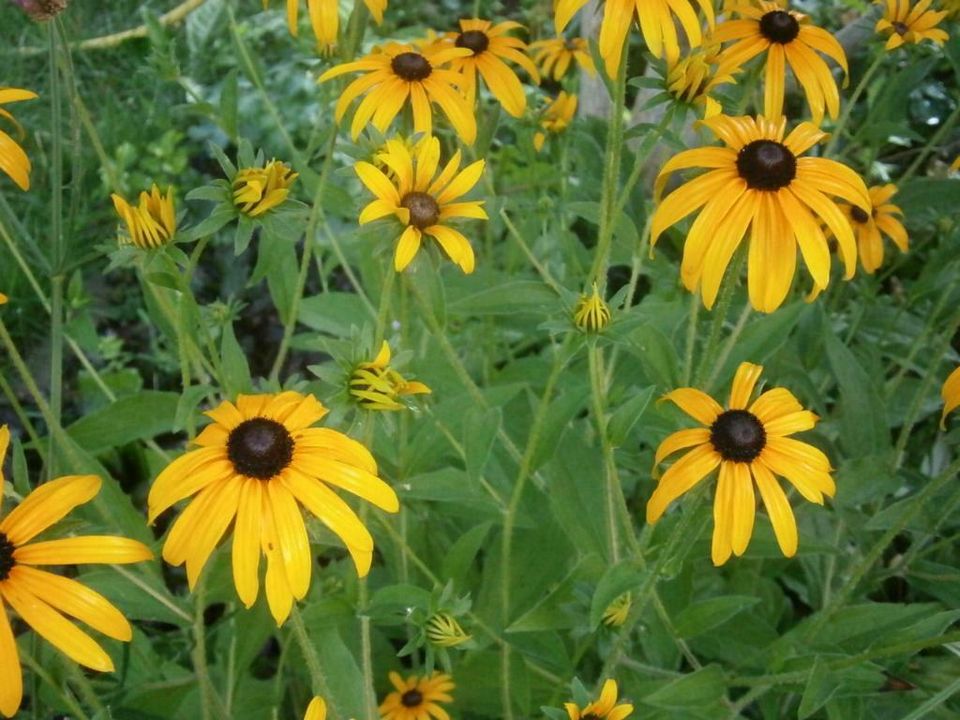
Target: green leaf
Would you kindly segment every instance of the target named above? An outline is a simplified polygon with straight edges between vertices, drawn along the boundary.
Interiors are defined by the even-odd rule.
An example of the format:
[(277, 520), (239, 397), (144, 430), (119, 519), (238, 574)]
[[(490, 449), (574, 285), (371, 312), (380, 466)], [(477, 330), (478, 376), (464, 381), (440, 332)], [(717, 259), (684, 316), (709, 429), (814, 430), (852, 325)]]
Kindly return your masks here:
[(367, 318), (367, 312), (359, 296), (353, 293), (339, 292), (328, 292), (304, 298), (300, 304), (299, 321), (312, 329), (340, 337), (349, 337), (351, 326), (361, 327)]
[(709, 665), (701, 669), (668, 682), (658, 689), (646, 695), (642, 700), (643, 704), (670, 710), (689, 711), (699, 708), (711, 708), (721, 703), (725, 692), (724, 673), (718, 665)]
[(240, 393), (251, 392), (252, 386), (250, 372), (246, 357), (236, 338), (231, 321), (227, 323), (222, 327), (221, 348), (221, 372), (224, 391), (227, 396), (232, 397)]
[(479, 480), (490, 457), (499, 430), (501, 426), (501, 412), (499, 408), (490, 408), (485, 410), (479, 407), (475, 407), (469, 410), (464, 422), (463, 444), (465, 453), (466, 470), (474, 481)]
[(892, 200), (901, 208), (908, 219), (926, 213), (937, 215), (947, 215), (953, 213), (952, 209), (960, 205), (960, 180), (949, 179), (919, 178), (912, 180), (901, 188)]
[(647, 408), (654, 393), (654, 386), (650, 386), (642, 390), (637, 391), (625, 402), (615, 409), (610, 418), (608, 426), (608, 434), (611, 444), (616, 447), (623, 444), (630, 432)]
[(812, 715), (818, 710), (831, 698), (838, 688), (838, 684), (834, 679), (826, 663), (822, 661), (821, 657), (817, 656), (805, 686), (798, 711), (798, 720), (804, 720)]
[(622, 562), (608, 568), (598, 583), (591, 601), (590, 614), (590, 627), (596, 629), (600, 624), (604, 613), (611, 604), (621, 595), (625, 592), (634, 590), (642, 584), (646, 572), (639, 569), (631, 562)]
[(548, 286), (539, 281), (525, 280), (513, 280), (490, 285), (469, 295), (450, 301), (447, 307), (448, 313), (458, 315), (513, 315), (519, 313), (549, 314), (557, 309), (557, 296)]
[(225, 132), (232, 139), (236, 139), (238, 132), (237, 112), (238, 108), (238, 68), (232, 68), (228, 73), (221, 86), (220, 107), (221, 122)]
[(676, 350), (670, 340), (663, 332), (653, 325), (645, 325), (638, 328), (625, 338), (627, 347), (640, 361), (649, 380), (655, 382), (659, 388), (674, 388), (678, 383), (678, 370), (680, 363)]
[(889, 447), (890, 439), (886, 424), (883, 402), (877, 390), (878, 384), (862, 366), (854, 354), (837, 337), (825, 322), (825, 342), (828, 360), (839, 385), (840, 395), (840, 414), (841, 442), (848, 455), (856, 457), (880, 453)]
[(122, 397), (106, 408), (90, 413), (65, 429), (78, 445), (88, 452), (95, 454), (139, 440), (145, 440), (173, 430), (179, 398), (177, 393), (144, 390), (133, 396)]
[(674, 619), (675, 629), (681, 638), (691, 638), (702, 634), (724, 623), (742, 611), (754, 606), (760, 601), (760, 597), (748, 596), (730, 596), (717, 597), (695, 602), (683, 608)]

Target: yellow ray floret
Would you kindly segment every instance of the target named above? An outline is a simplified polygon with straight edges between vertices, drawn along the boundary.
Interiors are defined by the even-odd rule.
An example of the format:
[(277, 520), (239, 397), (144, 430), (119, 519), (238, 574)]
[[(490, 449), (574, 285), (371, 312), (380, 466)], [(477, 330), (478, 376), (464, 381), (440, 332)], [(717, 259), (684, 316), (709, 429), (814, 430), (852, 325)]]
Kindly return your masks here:
[(884, 0), (884, 14), (878, 21), (875, 28), (877, 32), (889, 35), (884, 48), (888, 51), (895, 49), (906, 43), (918, 44), (928, 39), (941, 47), (949, 38), (948, 33), (937, 26), (948, 14), (948, 10), (931, 10), (932, 0), (922, 0), (914, 5), (908, 0)]
[(326, 720), (327, 716), (327, 708), (325, 700), (321, 697), (318, 696), (313, 698), (305, 713), (304, 720)]
[(163, 195), (157, 185), (153, 183), (150, 193), (141, 191), (137, 207), (131, 205), (121, 196), (115, 193), (111, 195), (117, 214), (125, 222), (127, 233), (125, 241), (142, 249), (152, 249), (160, 247), (168, 243), (176, 233), (176, 221), (173, 191), (172, 187), (168, 187), (166, 195)]
[(406, 680), (398, 673), (390, 671), (389, 680), (396, 690), (387, 695), (379, 707), (381, 720), (449, 720), (449, 716), (439, 703), (449, 703), (453, 701), (450, 691), (454, 689), (455, 685), (450, 676), (444, 673), (436, 672), (429, 676), (410, 675)]
[[(339, 0), (307, 0), (307, 9), (312, 29), (317, 42), (317, 46), (320, 51), (325, 53), (330, 51), (337, 43), (339, 27)], [(298, 34), (299, 16), (301, 0), (286, 0), (287, 23), (290, 32), (295, 38)], [(373, 16), (378, 24), (382, 22), (388, 0), (363, 0), (366, 6)], [(269, 7), (270, 0), (263, 0), (263, 6), (265, 10)]]
[(558, 82), (562, 80), (569, 70), (576, 65), (593, 77), (596, 73), (596, 68), (586, 39), (579, 37), (569, 39), (559, 36), (555, 38), (537, 41), (530, 44), (529, 48), (534, 62), (544, 77), (551, 77)]
[(422, 382), (408, 381), (398, 372), (390, 367), (391, 354), (388, 342), (383, 341), (380, 351), (373, 361), (361, 363), (354, 369), (349, 380), (349, 392), (361, 407), (371, 410), (388, 411), (402, 410), (406, 408), (398, 399), (404, 396), (432, 393), (431, 389)]
[[(0, 129), (0, 170), (6, 174), (24, 191), (28, 190), (30, 186), (31, 161), (17, 141), (4, 131)], [(0, 105), (27, 100), (34, 99), (38, 96), (31, 91), (15, 88), (0, 88)], [(9, 121), (22, 135), (22, 130), (10, 112), (0, 106), (0, 117)]]
[(574, 703), (569, 702), (564, 704), (570, 720), (586, 720), (595, 718), (603, 720), (623, 720), (631, 716), (635, 707), (629, 703), (618, 704), (618, 687), (616, 681), (612, 679), (607, 679), (601, 690), (600, 698), (581, 709)]
[(960, 368), (956, 368), (950, 375), (942, 387), (941, 394), (944, 405), (941, 421), (941, 428), (944, 428), (947, 415), (960, 405)]
[(891, 184), (870, 187), (871, 210), (867, 213), (859, 207), (851, 205), (841, 205), (856, 233), (860, 260), (863, 269), (869, 274), (873, 274), (882, 264), (884, 257), (884, 247), (881, 235), (887, 235), (902, 252), (907, 252), (909, 248), (908, 234), (900, 218), (902, 211), (898, 206), (888, 202), (897, 191), (896, 185)]
[(559, 134), (565, 131), (573, 120), (577, 110), (578, 98), (576, 94), (561, 91), (547, 106), (543, 112), (539, 122), (540, 129), (534, 135), (533, 141), (535, 149), (540, 152), (546, 140), (548, 135)]
[(290, 187), (299, 175), (283, 162), (272, 160), (263, 168), (255, 167), (239, 169), (232, 181), (233, 201), (240, 212), (251, 217), (258, 217), (281, 205), (289, 197)]

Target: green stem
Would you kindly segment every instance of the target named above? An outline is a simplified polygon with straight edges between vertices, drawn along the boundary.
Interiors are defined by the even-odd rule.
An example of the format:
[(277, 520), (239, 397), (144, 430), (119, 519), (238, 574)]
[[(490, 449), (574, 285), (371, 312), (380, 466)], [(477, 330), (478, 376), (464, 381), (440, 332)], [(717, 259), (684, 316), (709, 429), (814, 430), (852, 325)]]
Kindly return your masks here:
[(719, 374), (729, 358), (752, 312), (752, 308), (748, 300), (745, 305), (734, 327), (719, 354), (713, 364), (713, 368), (708, 378), (704, 387), (705, 391), (710, 392)]
[(688, 315), (686, 340), (683, 373), (681, 384), (684, 386), (689, 386), (692, 380), (693, 362), (698, 326), (698, 319), (700, 304), (700, 296), (696, 293), (691, 293), (690, 304), (690, 309)]
[[(60, 41), (58, 27), (60, 20), (48, 23), (51, 117), (51, 198), (50, 203), (51, 223), (50, 227), (51, 237), (51, 334), (49, 404), (53, 420), (57, 425), (61, 425), (63, 368), (63, 278), (61, 271), (64, 261), (63, 230), (62, 226), (63, 202), (62, 92), (59, 63)], [(49, 479), (57, 476), (56, 456), (54, 452), (54, 436), (51, 431), (47, 469)]]
[(602, 368), (602, 358), (595, 342), (591, 342), (588, 348), (588, 362), (590, 381), (592, 410), (604, 460), (606, 520), (608, 555), (612, 565), (620, 562), (614, 483), (619, 484), (612, 448), (607, 437), (607, 420), (603, 399), (606, 394)]
[(228, 717), (212, 683), (209, 672), (206, 647), (206, 629), (204, 617), (205, 604), (205, 580), (202, 576), (195, 589), (195, 609), (193, 621), (194, 646), (191, 655), (193, 666), (196, 674), (201, 703), (202, 720), (210, 720), (215, 717), (220, 718)]
[(294, 637), (300, 649), (307, 666), (311, 680), (313, 694), (323, 696), (327, 702), (331, 715), (331, 720), (338, 720), (341, 716), (320, 662), (316, 649), (311, 642), (298, 607), (294, 603), (290, 616), (290, 621)]
[(393, 289), (397, 273), (392, 266), (388, 266), (383, 281), (380, 292), (379, 306), (376, 321), (373, 353), (377, 353), (386, 334), (388, 316), (392, 299)]
[(834, 128), (830, 139), (824, 150), (824, 156), (830, 156), (840, 139), (859, 98), (866, 88), (873, 76), (882, 64), (886, 56), (885, 51), (880, 50), (871, 64), (847, 101), (838, 122)]
[(745, 259), (745, 253), (741, 251), (736, 253), (727, 270), (725, 281), (720, 291), (720, 295), (713, 310), (713, 321), (706, 345), (701, 356), (701, 360), (694, 378), (694, 385), (701, 388), (708, 368), (712, 366), (715, 361), (713, 357), (717, 347), (723, 327), (727, 319), (731, 302), (740, 277), (740, 272)]

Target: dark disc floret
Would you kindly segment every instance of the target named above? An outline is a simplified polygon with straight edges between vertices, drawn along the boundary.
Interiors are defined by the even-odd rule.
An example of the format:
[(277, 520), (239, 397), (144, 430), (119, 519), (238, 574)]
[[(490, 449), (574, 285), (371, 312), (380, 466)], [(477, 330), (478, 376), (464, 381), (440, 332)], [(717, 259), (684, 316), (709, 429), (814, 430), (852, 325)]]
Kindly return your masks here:
[(454, 45), (457, 47), (470, 49), (475, 55), (479, 55), (488, 49), (489, 45), (489, 38), (484, 32), (477, 30), (470, 30), (461, 33), (457, 38)]
[(766, 443), (766, 432), (760, 420), (753, 414), (745, 410), (729, 410), (720, 414), (711, 427), (711, 443), (724, 460), (739, 462), (751, 462), (760, 454)]
[(865, 223), (870, 219), (871, 215), (858, 206), (851, 206), (850, 211), (851, 216), (854, 221), (861, 224)]
[(407, 81), (422, 81), (431, 75), (432, 71), (432, 67), (430, 63), (423, 55), (413, 52), (405, 52), (399, 54), (392, 59), (391, 63), (391, 67), (394, 73), (401, 78)]
[(419, 690), (411, 689), (402, 694), (401, 702), (405, 707), (414, 708), (421, 706), (423, 702), (423, 695)]
[(899, 21), (895, 21), (891, 23), (893, 28), (900, 36), (904, 36), (909, 31), (909, 27), (904, 23)]
[(274, 477), (289, 465), (293, 458), (294, 441), (287, 429), (280, 423), (270, 419), (258, 417), (244, 421), (231, 431), (227, 441), (227, 455), (239, 474), (264, 480)]
[(760, 33), (771, 42), (782, 44), (787, 44), (796, 39), (800, 30), (799, 22), (791, 13), (781, 10), (765, 13), (760, 20)]
[(790, 184), (796, 176), (797, 162), (792, 152), (782, 143), (770, 140), (756, 140), (742, 147), (737, 155), (736, 166), (739, 174), (751, 189), (760, 190), (777, 190)]
[(13, 555), (15, 548), (13, 544), (4, 533), (0, 532), (0, 581), (6, 580), (12, 568), (16, 565)]
[(406, 194), (401, 201), (401, 206), (407, 209), (410, 214), (409, 224), (421, 230), (436, 224), (439, 218), (440, 210), (438, 203), (431, 195), (423, 192), (415, 191)]

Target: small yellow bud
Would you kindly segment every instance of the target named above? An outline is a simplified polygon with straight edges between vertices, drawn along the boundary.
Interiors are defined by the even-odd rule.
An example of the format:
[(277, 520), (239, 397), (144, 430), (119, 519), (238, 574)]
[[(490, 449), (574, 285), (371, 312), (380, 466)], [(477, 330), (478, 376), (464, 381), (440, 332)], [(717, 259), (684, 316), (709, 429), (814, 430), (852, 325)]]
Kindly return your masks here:
[(289, 189), (299, 175), (283, 162), (273, 160), (262, 168), (255, 167), (239, 169), (232, 182), (234, 203), (242, 213), (251, 217), (257, 217), (282, 204), (289, 196)]
[(605, 624), (610, 627), (619, 627), (624, 624), (629, 614), (632, 604), (632, 594), (628, 591), (616, 598), (607, 608), (602, 615), (602, 619)]
[(472, 636), (463, 629), (454, 617), (447, 613), (436, 613), (430, 617), (426, 624), (426, 635), (431, 644), (440, 647), (455, 647), (470, 641)]

